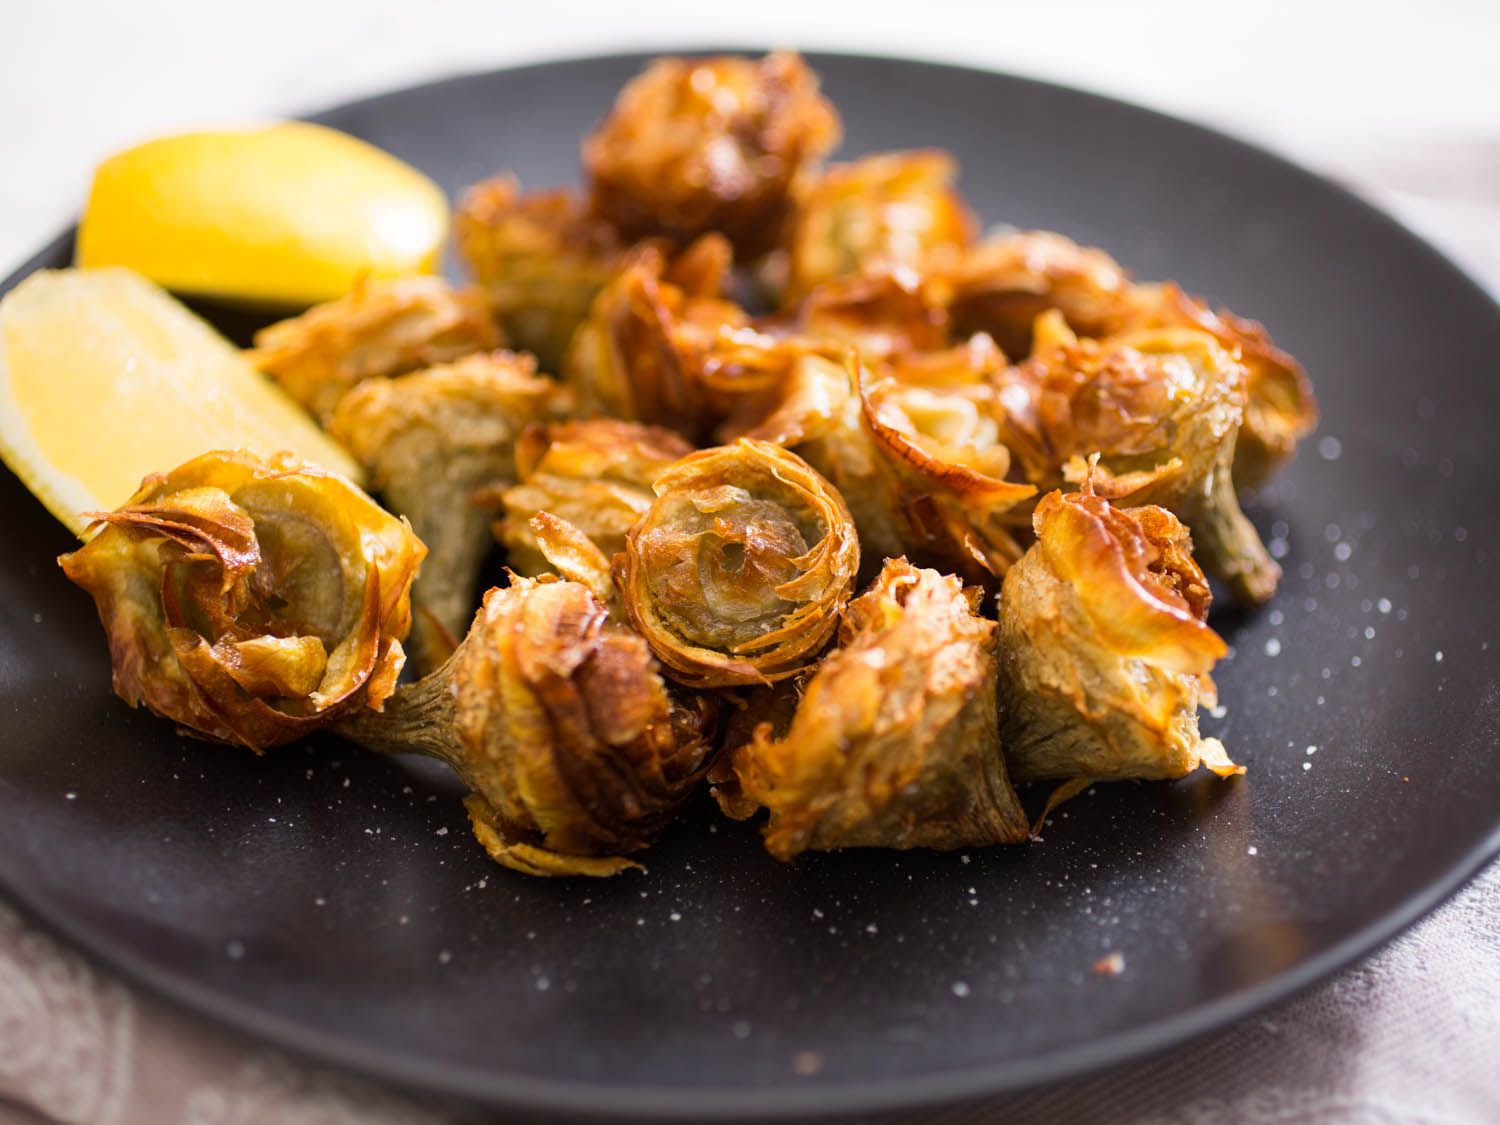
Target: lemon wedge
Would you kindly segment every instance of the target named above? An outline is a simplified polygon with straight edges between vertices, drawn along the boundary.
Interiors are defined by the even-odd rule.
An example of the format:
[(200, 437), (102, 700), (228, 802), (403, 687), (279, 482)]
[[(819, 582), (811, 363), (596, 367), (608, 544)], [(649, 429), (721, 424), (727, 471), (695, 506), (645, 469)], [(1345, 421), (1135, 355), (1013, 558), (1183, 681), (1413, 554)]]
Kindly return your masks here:
[(311, 304), (340, 297), (363, 275), (386, 277), (436, 271), (448, 226), (448, 206), (442, 191), (427, 177), (389, 153), (339, 131), (309, 123), (291, 122), (241, 130), (184, 134), (147, 142), (111, 157), (97, 168), (78, 234), (76, 263), (82, 267), (125, 266), (174, 291), (286, 304)]
[(130, 270), (115, 269), (38, 271), (0, 300), (0, 457), (61, 522), (78, 534), (87, 526), (86, 512), (113, 509), (128, 499), (148, 473), (167, 471), (211, 449), (246, 449), (266, 455), (285, 449), (359, 483), (362, 473), (344, 450), (321, 432), (300, 407), (249, 365), (232, 343), (162, 290)]

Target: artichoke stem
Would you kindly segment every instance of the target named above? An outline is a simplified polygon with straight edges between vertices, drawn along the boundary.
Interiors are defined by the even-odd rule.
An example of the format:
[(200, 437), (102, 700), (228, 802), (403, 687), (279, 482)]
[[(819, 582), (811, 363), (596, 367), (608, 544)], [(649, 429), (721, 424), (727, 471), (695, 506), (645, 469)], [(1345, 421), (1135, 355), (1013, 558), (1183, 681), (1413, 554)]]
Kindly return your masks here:
[(415, 753), (445, 762), (462, 775), (464, 755), (456, 733), (456, 702), (453, 696), (451, 663), (417, 682), (401, 686), (386, 702), (382, 711), (361, 709), (339, 719), (332, 727), (336, 733), (367, 750), (379, 753)]
[(1227, 465), (1215, 469), (1209, 492), (1204, 502), (1188, 521), (1193, 537), (1195, 552), (1206, 568), (1226, 584), (1236, 601), (1252, 606), (1263, 604), (1275, 594), (1282, 571), (1269, 554), (1257, 531), (1242, 511)]

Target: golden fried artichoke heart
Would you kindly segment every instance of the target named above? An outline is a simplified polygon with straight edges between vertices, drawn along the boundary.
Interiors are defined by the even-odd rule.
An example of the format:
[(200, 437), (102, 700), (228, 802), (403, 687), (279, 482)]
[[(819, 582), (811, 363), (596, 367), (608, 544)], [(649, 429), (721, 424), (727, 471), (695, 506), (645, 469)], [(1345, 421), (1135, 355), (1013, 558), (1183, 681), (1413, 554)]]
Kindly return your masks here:
[(693, 440), (707, 439), (716, 423), (713, 388), (702, 373), (721, 331), (745, 327), (749, 317), (729, 301), (689, 293), (666, 278), (666, 260), (652, 248), (637, 254), (598, 294), (576, 332), (563, 366), (564, 377), (577, 393), (581, 413), (667, 427)]
[(1184, 293), (1175, 283), (1138, 284), (1130, 288), (1112, 327), (1115, 332), (1154, 327), (1192, 327), (1211, 334), (1226, 348), (1238, 354), (1247, 369), (1244, 421), (1237, 443), (1233, 469), (1235, 485), (1246, 490), (1260, 487), (1291, 459), (1299, 442), (1316, 428), (1319, 412), (1313, 389), (1302, 365), (1292, 356), (1276, 346), (1261, 323), (1237, 316), (1226, 309), (1211, 310), (1203, 300)]
[(485, 299), (515, 346), (534, 353), (545, 371), (560, 372), (564, 355), (593, 298), (621, 266), (629, 249), (609, 224), (587, 214), (584, 201), (565, 189), (523, 193), (516, 178), (507, 174), (470, 187), (460, 201), (454, 216), (455, 241), (459, 252), (480, 285)]
[(527, 426), (565, 411), (569, 397), (558, 383), (536, 374), (533, 358), (498, 350), (392, 379), (366, 381), (344, 396), (330, 422), (329, 431), (365, 465), (375, 486), (394, 511), (408, 518), (430, 551), (414, 591), (418, 620), (413, 647), (419, 670), (430, 671), (450, 653), (472, 614), (479, 571), (491, 542), (488, 513), (470, 501), (476, 489), (515, 479), (515, 440)]
[(314, 307), (300, 316), (268, 326), (256, 334), (248, 359), (325, 424), (343, 395), (362, 380), (394, 376), (501, 346), (503, 339), (479, 293), (470, 289), (455, 289), (438, 277), (416, 276), (402, 279), (361, 281), (348, 296)]
[(527, 874), (606, 876), (640, 865), (626, 857), (647, 847), (680, 810), (711, 764), (718, 710), (710, 698), (669, 690), (642, 639), (611, 622), (600, 601), (585, 586), (550, 576), (539, 580), (514, 577), (509, 587), (489, 590), (468, 634), (447, 664), (421, 681), (398, 690), (380, 717), (362, 716), (340, 726), (340, 733), (377, 752), (417, 752), (446, 761), (472, 791), (466, 802), (476, 836), (498, 863)]
[(1158, 507), (1118, 509), (1086, 489), (1078, 493), (1048, 493), (1035, 510), (1037, 541), (1005, 577), (1000, 602), (1002, 736), (1012, 776), (1018, 781), (1181, 777), (1202, 764), (1223, 776), (1243, 771), (1230, 762), (1220, 742), (1198, 735), (1198, 706), (1215, 701), (1210, 671), (1227, 647), (1205, 622), (1210, 596), (1206, 580), (1192, 559), (1188, 531), (1172, 514)]
[[(948, 382), (936, 378), (943, 369), (938, 357), (923, 357), (920, 380), (897, 371), (882, 378), (863, 373), (858, 377), (862, 423), (877, 456), (908, 555), (960, 575), (970, 582), (991, 584), (1022, 554), (1016, 528), (1006, 513), (1036, 494), (1033, 485), (1009, 480), (1010, 452), (1000, 440), (1000, 410), (997, 392), (988, 380)], [(962, 368), (975, 361), (972, 343), (953, 350), (951, 360)]]
[(976, 612), (981, 592), (937, 571), (917, 569), (902, 559), (889, 561), (870, 590), (850, 603), (840, 634), (841, 645), (814, 672), (785, 734), (778, 738), (767, 723), (733, 757), (734, 780), (721, 798), (731, 813), (743, 813), (748, 802), (771, 810), (765, 834), (767, 850), (785, 861), (804, 851), (846, 847), (955, 848), (1025, 841), (1028, 823), (1009, 779), (1000, 742), (996, 689), (996, 626)]
[(729, 56), (703, 59), (659, 58), (622, 90), (610, 114), (581, 147), (594, 211), (616, 225), (629, 239), (660, 235), (680, 243), (711, 230), (726, 234), (742, 257), (754, 257), (776, 245), (797, 188), (840, 137), (839, 118), (830, 103), (819, 94), (817, 78), (795, 52), (777, 52), (756, 60)]
[(873, 577), (885, 559), (902, 556), (979, 581), (989, 581), (1022, 553), (1011, 509), (1035, 494), (1032, 485), (1006, 480), (1011, 456), (1000, 440), (998, 397), (990, 378), (1004, 361), (992, 341), (982, 335), (959, 347), (883, 360), (876, 376), (849, 350), (840, 362), (812, 352), (800, 356), (775, 391), (759, 400), (759, 417), (747, 411), (736, 434), (788, 446), (834, 484), (850, 509), (858, 529), (867, 577)]
[(946, 289), (909, 269), (900, 268), (842, 277), (825, 282), (809, 292), (791, 312), (777, 321), (786, 321), (802, 338), (824, 345), (833, 344), (856, 348), (864, 362), (875, 363), (895, 357), (942, 351), (951, 343)]
[(832, 166), (811, 187), (797, 205), (789, 245), (789, 276), (783, 302), (794, 303), (821, 284), (848, 275), (862, 275), (895, 268), (923, 269), (931, 260), (959, 252), (973, 241), (976, 223), (965, 202), (952, 185), (958, 169), (951, 155), (939, 150), (875, 153), (852, 163)]
[(654, 502), (652, 483), (674, 462), (692, 452), (692, 446), (674, 432), (658, 427), (603, 418), (533, 426), (523, 433), (516, 447), (517, 483), (484, 493), (486, 501), (503, 505), (503, 516), (492, 529), (505, 548), (507, 565), (518, 574), (538, 576), (550, 567), (529, 523), (538, 512), (549, 512), (576, 527), (609, 559), (624, 550), (626, 533)]
[(1031, 352), (1033, 328), (1039, 316), (1050, 309), (1058, 309), (1068, 324), (1083, 336), (1100, 336), (1110, 331), (1131, 283), (1126, 271), (1104, 251), (1081, 246), (1062, 235), (1047, 231), (1010, 230), (991, 235), (972, 247), (944, 278), (951, 289), (948, 309), (955, 333), (965, 335), (985, 331), (1011, 356), (1023, 356)]
[(859, 543), (853, 522), (838, 492), (799, 457), (772, 443), (743, 438), (730, 445), (697, 451), (673, 465), (655, 483), (656, 500), (627, 536), (625, 553), (616, 559), (617, 582), (632, 621), (675, 680), (693, 687), (717, 687), (770, 682), (792, 676), (811, 663), (833, 636), (859, 566)]
[(383, 706), (404, 663), (402, 643), (410, 626), (409, 589), (426, 550), (404, 521), (393, 518), (349, 482), (283, 454), (265, 459), (242, 451), (205, 454), (168, 473), (152, 475), (123, 507), (97, 516), (97, 529), (82, 547), (58, 560), (67, 576), (93, 596), (109, 641), (116, 694), (208, 738), (257, 750), (302, 738), (343, 712)]
[(1046, 231), (1014, 232), (992, 236), (971, 249), (944, 277), (952, 295), (948, 306), (955, 332), (988, 331), (1011, 356), (1028, 354), (1037, 317), (1051, 308), (1057, 310), (1076, 333), (1089, 337), (1104, 337), (1146, 329), (1195, 328), (1210, 334), (1245, 363), (1247, 370), (1244, 421), (1235, 454), (1234, 481), (1242, 490), (1260, 486), (1291, 458), (1298, 442), (1315, 428), (1319, 412), (1311, 384), (1298, 361), (1275, 345), (1262, 325), (1222, 309), (1216, 312), (1172, 282), (1136, 283), (1106, 252), (1080, 246), (1061, 235)]
[(1209, 572), (1224, 580), (1237, 600), (1257, 605), (1274, 594), (1281, 572), (1240, 507), (1231, 472), (1243, 413), (1245, 368), (1207, 332), (1182, 328), (1148, 329), (1095, 341), (1073, 339), (1055, 311), (1042, 319), (1056, 318), (1050, 327), (1038, 327), (1038, 339), (1055, 334), (1060, 342), (1038, 348), (1030, 359), (1008, 373), (1000, 395), (1007, 406), (1004, 440), (1017, 453), (1033, 483), (1047, 490), (1091, 478), (1095, 492), (1112, 501), (1165, 506), (1186, 522), (1194, 533), (1195, 553)]
[(861, 579), (872, 578), (886, 558), (900, 556), (905, 548), (895, 503), (872, 442), (862, 424), (856, 383), (860, 369), (857, 358), (850, 353), (838, 360), (807, 351), (793, 363), (787, 375), (765, 394), (743, 401), (740, 416), (729, 419), (719, 431), (727, 442), (743, 437), (770, 442), (792, 450), (835, 486), (850, 511), (859, 535), (862, 563)]

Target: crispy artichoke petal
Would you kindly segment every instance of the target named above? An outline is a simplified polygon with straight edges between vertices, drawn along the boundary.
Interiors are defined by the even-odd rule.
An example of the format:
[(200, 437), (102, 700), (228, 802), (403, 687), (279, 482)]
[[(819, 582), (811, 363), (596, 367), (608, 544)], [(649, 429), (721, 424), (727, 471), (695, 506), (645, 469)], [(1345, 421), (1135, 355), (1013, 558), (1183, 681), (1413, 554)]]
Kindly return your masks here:
[(539, 511), (530, 519), (530, 529), (538, 549), (556, 572), (566, 579), (580, 583), (606, 606), (615, 601), (617, 592), (613, 582), (610, 559), (576, 526), (546, 511)]
[(1037, 542), (1005, 578), (1000, 601), (1001, 683), (1005, 717), (1003, 734), (1012, 772), (1020, 780), (1095, 778), (1168, 778), (1181, 776), (1207, 761), (1227, 761), (1219, 743), (1198, 736), (1198, 704), (1213, 701), (1210, 668), (1227, 651), (1223, 642), (1205, 623), (1210, 596), (1205, 578), (1192, 560), (1187, 528), (1161, 508), (1116, 509), (1087, 489), (1079, 494), (1048, 493), (1036, 510)]
[(921, 269), (933, 258), (965, 247), (973, 240), (977, 222), (952, 184), (958, 170), (952, 156), (939, 150), (878, 153), (852, 163), (832, 166), (811, 186), (797, 206), (789, 243), (789, 278), (784, 300), (796, 301), (821, 284), (841, 277), (903, 267)]
[(488, 803), (478, 794), (470, 794), (464, 802), (476, 838), (494, 860), (506, 867), (524, 874), (546, 877), (584, 876), (591, 877), (609, 877), (631, 869), (644, 870), (638, 862), (619, 856), (593, 857), (557, 852), (520, 840), (509, 838)]
[(515, 346), (535, 354), (545, 371), (558, 372), (578, 324), (583, 320), (595, 295), (618, 270), (628, 249), (610, 225), (588, 214), (583, 201), (564, 189), (523, 194), (514, 176), (500, 176), (467, 189), (454, 214), (455, 241), (460, 254), (479, 283), (486, 302)]
[(104, 514), (86, 545), (59, 560), (67, 576), (94, 596), (110, 644), (116, 692), (132, 706), (140, 704), (206, 737), (260, 749), (300, 738), (345, 711), (380, 704), (380, 686), (400, 672), (403, 639), (410, 624), (409, 589), (425, 550), (404, 521), (394, 519), (349, 482), (283, 454), (266, 460), (245, 452), (206, 454), (168, 473), (149, 476), (135, 496), (117, 511)]
[(743, 256), (754, 257), (775, 245), (797, 188), (839, 137), (839, 120), (832, 106), (819, 94), (817, 78), (796, 53), (777, 52), (756, 60), (726, 56), (704, 59), (659, 58), (622, 90), (609, 116), (584, 142), (582, 154), (594, 209), (630, 238), (658, 235), (683, 243), (710, 230), (724, 233)]
[(537, 874), (611, 874), (631, 864), (622, 857), (645, 848), (676, 815), (712, 764), (718, 710), (713, 699), (670, 691), (642, 639), (610, 621), (603, 603), (581, 584), (549, 576), (541, 579), (514, 577), (508, 587), (489, 590), (465, 640), (443, 669), (395, 693), (380, 717), (365, 715), (340, 726), (341, 732), (373, 750), (425, 753), (448, 762), (474, 793), (469, 803), (476, 834), (500, 863)]
[(698, 451), (676, 463), (655, 482), (656, 501), (627, 537), (625, 553), (616, 559), (616, 577), (630, 618), (674, 679), (693, 688), (770, 682), (792, 676), (812, 662), (833, 635), (859, 566), (859, 545), (852, 519), (839, 493), (805, 462), (779, 445), (742, 438), (731, 445)]
[(1095, 493), (1120, 502), (1161, 505), (1171, 510), (1192, 527), (1203, 566), (1227, 583), (1237, 600), (1257, 605), (1273, 594), (1281, 573), (1239, 505), (1231, 473), (1244, 413), (1246, 367), (1210, 334), (1195, 327), (1146, 328), (1100, 340), (1062, 337), (1057, 344), (1036, 348), (1029, 360), (1001, 376), (1006, 443), (1015, 450), (1032, 482), (1047, 490), (1091, 478)]
[[(1036, 494), (1034, 485), (1008, 480), (1009, 452), (1000, 442), (990, 413), (998, 410), (998, 404), (956, 393), (936, 393), (891, 379), (877, 381), (861, 375), (858, 380), (861, 421), (873, 447), (897, 514), (901, 540), (913, 558), (959, 574), (972, 582), (983, 582), (1002, 575), (1022, 553), (1014, 522), (1005, 518), (1009, 511)], [(952, 436), (956, 414), (958, 438)]]
[(391, 379), (368, 380), (346, 394), (332, 416), (329, 431), (365, 465), (375, 486), (393, 510), (409, 520), (429, 552), (414, 593), (419, 627), (413, 639), (420, 670), (431, 670), (445, 659), (475, 608), (477, 577), (491, 543), (488, 514), (470, 500), (479, 488), (513, 481), (516, 439), (527, 426), (567, 411), (570, 396), (553, 381), (537, 374), (533, 358), (498, 350)]
[(249, 358), (261, 370), (273, 377), (289, 394), (325, 423), (345, 393), (364, 379), (390, 377), (500, 346), (504, 341), (479, 293), (469, 289), (455, 289), (438, 277), (417, 276), (390, 280), (362, 280), (348, 296), (315, 307), (299, 316), (273, 324), (257, 333)]
[(693, 451), (691, 445), (675, 433), (661, 428), (601, 418), (532, 427), (522, 435), (516, 449), (517, 484), (498, 490), (485, 490), (482, 502), (503, 507), (504, 515), (492, 528), (507, 550), (507, 564), (518, 574), (537, 576), (550, 567), (531, 527), (531, 518), (544, 511), (564, 520), (586, 535), (605, 557), (611, 559), (624, 549), (626, 534), (653, 502), (652, 482), (670, 465)]
[(720, 803), (734, 816), (755, 803), (770, 809), (765, 845), (784, 860), (804, 851), (857, 846), (956, 848), (1026, 840), (1029, 826), (1008, 777), (1000, 745), (996, 693), (996, 626), (976, 613), (977, 591), (966, 590), (957, 578), (913, 567), (903, 559), (889, 561), (870, 590), (850, 604), (841, 633), (843, 643), (813, 673), (783, 735), (766, 722), (733, 754), (733, 784), (720, 786)]

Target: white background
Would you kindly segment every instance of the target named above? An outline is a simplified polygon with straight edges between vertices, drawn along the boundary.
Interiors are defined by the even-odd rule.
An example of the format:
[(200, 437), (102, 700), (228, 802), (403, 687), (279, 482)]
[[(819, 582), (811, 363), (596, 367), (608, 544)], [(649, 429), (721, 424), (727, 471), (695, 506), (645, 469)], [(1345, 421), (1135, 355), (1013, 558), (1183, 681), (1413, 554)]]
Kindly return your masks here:
[(314, 110), (334, 101), (460, 71), (588, 52), (739, 42), (915, 55), (1009, 70), (1095, 89), (1218, 126), (1269, 145), (1356, 186), (1438, 241), (1473, 272), (1500, 288), (1500, 0), (1430, 0), (1424, 3), (1251, 0), (1119, 4), (1082, 2), (969, 4), (924, 0), (846, 4), (760, 0), (735, 4), (462, 0), (257, 0), (232, 4), (201, 0), (0, 0), (0, 275), (9, 272), (77, 212), (94, 163), (120, 147), (162, 132)]

